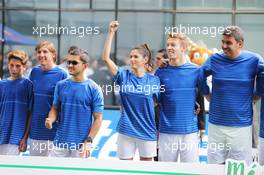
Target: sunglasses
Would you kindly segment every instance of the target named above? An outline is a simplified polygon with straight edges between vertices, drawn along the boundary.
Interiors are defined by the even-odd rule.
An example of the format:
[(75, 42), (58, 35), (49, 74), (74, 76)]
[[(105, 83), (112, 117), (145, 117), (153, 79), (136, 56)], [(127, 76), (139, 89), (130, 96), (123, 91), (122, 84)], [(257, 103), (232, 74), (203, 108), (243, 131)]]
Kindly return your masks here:
[(67, 61), (67, 65), (71, 65), (70, 64), (74, 65), (78, 65), (79, 63), (79, 62), (74, 60), (72, 61)]

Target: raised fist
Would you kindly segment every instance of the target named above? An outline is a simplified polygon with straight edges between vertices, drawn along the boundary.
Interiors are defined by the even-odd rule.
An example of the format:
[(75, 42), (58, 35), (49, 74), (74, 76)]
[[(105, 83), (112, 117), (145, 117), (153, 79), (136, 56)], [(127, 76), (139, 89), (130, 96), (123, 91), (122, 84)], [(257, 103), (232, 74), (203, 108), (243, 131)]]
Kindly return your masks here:
[(118, 29), (119, 25), (118, 21), (111, 21), (109, 25), (109, 32), (116, 32)]

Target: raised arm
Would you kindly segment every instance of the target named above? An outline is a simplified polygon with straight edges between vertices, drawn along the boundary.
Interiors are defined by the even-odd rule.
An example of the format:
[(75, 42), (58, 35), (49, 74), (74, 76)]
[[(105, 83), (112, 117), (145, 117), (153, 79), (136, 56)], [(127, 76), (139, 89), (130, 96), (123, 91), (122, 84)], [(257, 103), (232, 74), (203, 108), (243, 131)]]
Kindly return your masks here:
[(116, 64), (111, 60), (110, 55), (111, 48), (112, 42), (114, 35), (117, 30), (119, 25), (118, 21), (111, 21), (109, 25), (107, 38), (106, 39), (102, 56), (102, 58), (104, 62), (107, 66), (110, 73), (115, 76), (117, 74), (118, 68)]

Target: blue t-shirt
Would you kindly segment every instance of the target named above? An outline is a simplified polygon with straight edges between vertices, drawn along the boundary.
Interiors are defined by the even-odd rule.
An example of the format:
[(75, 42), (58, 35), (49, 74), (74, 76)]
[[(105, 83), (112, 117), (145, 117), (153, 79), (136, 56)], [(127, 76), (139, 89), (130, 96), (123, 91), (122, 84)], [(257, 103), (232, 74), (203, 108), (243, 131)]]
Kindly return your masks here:
[(103, 96), (101, 89), (95, 82), (90, 79), (82, 82), (75, 82), (70, 79), (65, 80), (61, 81), (56, 85), (53, 104), (56, 108), (60, 110), (60, 117), (58, 123), (58, 128), (54, 140), (54, 144), (58, 147), (68, 149), (79, 149), (87, 137), (89, 132), (92, 125), (92, 115), (94, 112), (98, 113), (102, 113), (104, 105)]
[(201, 68), (201, 75), (203, 83), (203, 94), (209, 94), (209, 89), (206, 83), (206, 76), (212, 75), (212, 95), (210, 104), (209, 117), (209, 122), (216, 125), (230, 126), (235, 127), (239, 127), (248, 126), (252, 124), (252, 114), (253, 116), (252, 102), (254, 89), (255, 77), (261, 72), (263, 72), (263, 58), (257, 54), (247, 51), (241, 51), (241, 54), (236, 59), (232, 60), (226, 57), (223, 53), (219, 53), (213, 54)]
[(263, 138), (264, 138), (264, 72), (260, 72), (262, 73), (259, 73), (257, 78), (256, 81), (257, 81), (256, 84), (256, 92), (255, 94), (259, 96), (261, 96), (262, 100), (261, 98), (261, 105), (260, 122), (260, 127), (259, 136)]
[(45, 127), (45, 120), (47, 117), (52, 105), (54, 92), (56, 83), (61, 80), (67, 78), (67, 73), (63, 70), (61, 68), (55, 67), (48, 71), (46, 71), (42, 70), (40, 66), (36, 66), (38, 67), (33, 68), (30, 75), (30, 79), (33, 83), (34, 100), (32, 114), (30, 137), (31, 139), (40, 140), (53, 140), (56, 132), (56, 125), (50, 130)]
[(0, 81), (0, 144), (12, 144), (19, 145), (21, 140), (25, 133), (28, 116), (28, 111), (31, 111), (32, 106), (33, 94), (33, 85), (31, 81), (25, 78), (20, 78), (16, 80), (4, 80)]
[(198, 121), (197, 117), (194, 113), (195, 109), (196, 93), (198, 85), (199, 75), (199, 68), (195, 65), (191, 63), (186, 63), (180, 66), (172, 66), (170, 65), (164, 68), (160, 68), (155, 73), (160, 79), (161, 86), (164, 86), (165, 90), (164, 92), (161, 92), (161, 97), (160, 99), (161, 107), (160, 111), (159, 130), (160, 133), (173, 134), (188, 134), (193, 133), (198, 131)]
[(154, 105), (154, 98), (159, 98), (160, 84), (158, 77), (147, 73), (142, 77), (138, 77), (134, 75), (131, 71), (122, 69), (119, 70), (116, 76), (114, 76), (114, 80), (119, 88), (121, 107), (121, 116), (117, 127), (117, 131), (122, 134), (132, 137), (144, 140), (154, 141), (157, 139), (156, 132), (155, 118)]

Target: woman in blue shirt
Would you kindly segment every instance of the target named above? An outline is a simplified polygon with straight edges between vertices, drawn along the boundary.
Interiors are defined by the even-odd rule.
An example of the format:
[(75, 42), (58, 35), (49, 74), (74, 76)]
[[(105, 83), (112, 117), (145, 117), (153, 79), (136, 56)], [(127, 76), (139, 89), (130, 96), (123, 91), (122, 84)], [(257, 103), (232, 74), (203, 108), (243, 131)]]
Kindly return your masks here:
[(131, 70), (119, 69), (115, 63), (109, 58), (112, 40), (114, 35), (117, 30), (119, 25), (117, 21), (112, 21), (109, 26), (109, 30), (103, 53), (103, 60), (107, 66), (110, 72), (114, 76), (114, 80), (119, 88), (121, 107), (121, 117), (119, 121), (117, 129), (119, 134), (117, 143), (118, 145), (118, 155), (121, 160), (132, 160), (137, 148), (140, 156), (140, 160), (150, 161), (156, 154), (156, 146), (157, 134), (155, 123), (154, 98), (158, 98), (160, 87), (159, 78), (146, 72), (152, 69), (150, 50), (146, 44), (142, 45), (131, 50), (130, 55), (130, 64)]

